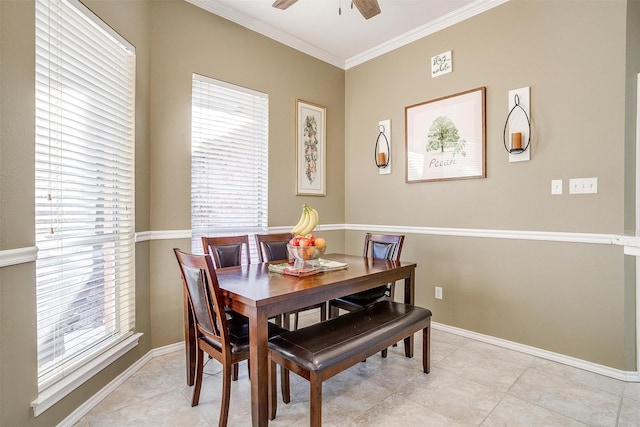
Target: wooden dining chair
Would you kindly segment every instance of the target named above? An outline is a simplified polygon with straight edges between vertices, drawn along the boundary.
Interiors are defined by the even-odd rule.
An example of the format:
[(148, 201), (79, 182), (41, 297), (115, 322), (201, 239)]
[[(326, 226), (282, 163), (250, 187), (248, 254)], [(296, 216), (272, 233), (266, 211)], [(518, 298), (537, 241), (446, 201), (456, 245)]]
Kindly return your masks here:
[[(329, 318), (338, 317), (340, 309), (351, 311), (357, 310), (382, 299), (394, 300), (395, 282), (379, 286), (368, 290), (331, 300), (328, 304), (329, 314)], [(363, 257), (375, 259), (394, 260), (399, 261), (404, 241), (404, 235), (393, 235), (366, 233), (365, 238), (363, 252)], [(381, 352), (383, 358), (387, 356), (387, 351), (386, 349)]]
[(246, 257), (246, 263), (251, 264), (250, 255), (249, 240), (248, 235), (239, 235), (241, 236), (202, 237), (202, 243), (205, 254), (210, 254), (215, 268), (221, 268), (242, 265), (243, 255)]
[[(248, 235), (242, 235), (238, 236), (224, 236), (210, 237), (204, 236), (201, 238), (204, 252), (212, 257), (214, 268), (222, 268), (241, 265), (243, 260), (243, 254), (246, 258), (246, 263), (250, 264), (250, 259), (249, 240)], [(239, 368), (238, 364), (234, 364), (232, 378), (235, 382), (239, 375)], [(280, 326), (282, 322), (277, 322)]]
[[(256, 234), (255, 236), (258, 253), (259, 262), (284, 261), (288, 261), (287, 243), (294, 237), (291, 233), (278, 233), (276, 234)], [(323, 302), (294, 311), (283, 314), (282, 326), (289, 330), (290, 322), (290, 315), (294, 313), (294, 325), (293, 330), (298, 329), (299, 321), (299, 313), (305, 311), (316, 309), (320, 309), (320, 320), (323, 321), (327, 319), (327, 302)]]
[[(219, 287), (211, 255), (194, 255), (186, 253), (174, 247), (174, 252), (179, 266), (183, 283), (193, 315), (196, 338), (196, 366), (195, 381), (191, 405), (198, 405), (202, 383), (204, 366), (204, 352), (219, 361), (222, 365), (222, 375), (223, 383), (219, 426), (226, 426), (228, 418), (232, 366), (240, 361), (249, 359), (249, 333), (248, 318), (232, 311), (224, 309), (222, 293)], [(269, 321), (268, 330), (270, 338), (281, 334), (287, 331)], [(289, 392), (288, 384), (282, 384), (282, 395)]]

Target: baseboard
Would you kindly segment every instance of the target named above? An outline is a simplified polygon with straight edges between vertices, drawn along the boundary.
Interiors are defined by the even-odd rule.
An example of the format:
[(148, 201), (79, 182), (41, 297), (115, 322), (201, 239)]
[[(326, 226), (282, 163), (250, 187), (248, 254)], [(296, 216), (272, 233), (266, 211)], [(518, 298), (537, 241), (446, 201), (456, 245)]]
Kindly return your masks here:
[[(640, 373), (635, 371), (623, 371), (594, 363), (533, 347), (443, 324), (431, 322), (433, 329), (461, 336), (549, 360), (626, 382), (640, 382)], [(80, 406), (59, 424), (58, 427), (71, 427), (119, 386), (152, 359), (184, 349), (184, 341), (153, 349), (142, 357), (97, 393)]]
[(82, 404), (61, 422), (57, 427), (71, 427), (110, 394), (147, 363), (154, 358), (184, 349), (184, 341), (157, 348), (151, 350), (133, 364), (108, 384)]
[(505, 348), (560, 363), (619, 380), (630, 382), (640, 382), (640, 376), (638, 371), (624, 371), (605, 366), (564, 355), (533, 347), (463, 329), (434, 322), (431, 322), (433, 329), (439, 330)]

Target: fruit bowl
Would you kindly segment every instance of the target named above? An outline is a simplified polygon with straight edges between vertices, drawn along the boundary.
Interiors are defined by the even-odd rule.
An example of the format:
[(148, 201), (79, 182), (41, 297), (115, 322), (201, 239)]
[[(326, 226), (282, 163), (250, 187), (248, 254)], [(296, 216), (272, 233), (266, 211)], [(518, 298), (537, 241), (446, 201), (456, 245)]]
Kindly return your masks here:
[(315, 260), (325, 253), (326, 246), (296, 246), (287, 244), (287, 248), (289, 256), (289, 258), (295, 260), (294, 267), (297, 268), (309, 268), (312, 266), (307, 262), (310, 261)]

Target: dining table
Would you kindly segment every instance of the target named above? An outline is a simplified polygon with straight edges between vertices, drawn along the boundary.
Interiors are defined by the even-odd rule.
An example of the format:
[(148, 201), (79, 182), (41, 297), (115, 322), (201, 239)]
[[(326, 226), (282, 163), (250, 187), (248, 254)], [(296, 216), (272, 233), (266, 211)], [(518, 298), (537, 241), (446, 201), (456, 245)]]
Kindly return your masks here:
[[(346, 268), (318, 273), (301, 277), (269, 271), (269, 263), (256, 263), (217, 269), (216, 276), (227, 307), (249, 318), (251, 402), (252, 426), (267, 426), (269, 413), (268, 406), (269, 380), (268, 329), (267, 324), (269, 318), (319, 303), (376, 287), (384, 284), (404, 280), (404, 303), (414, 304), (415, 275), (416, 263), (404, 261), (382, 260), (343, 254), (325, 254), (322, 258), (347, 264)], [(191, 311), (185, 302), (185, 341), (187, 364), (187, 384), (193, 385), (196, 362), (195, 332)], [(404, 339), (405, 357), (413, 357), (413, 336)]]

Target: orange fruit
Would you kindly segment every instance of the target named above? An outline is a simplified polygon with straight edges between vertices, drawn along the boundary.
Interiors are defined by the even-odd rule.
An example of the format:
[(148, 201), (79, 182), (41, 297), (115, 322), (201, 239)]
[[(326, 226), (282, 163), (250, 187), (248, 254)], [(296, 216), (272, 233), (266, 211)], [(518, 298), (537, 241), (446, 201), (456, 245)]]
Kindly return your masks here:
[(315, 246), (320, 247), (324, 247), (326, 246), (326, 242), (324, 238), (319, 237), (315, 239)]

